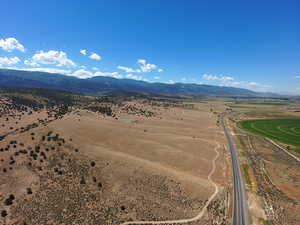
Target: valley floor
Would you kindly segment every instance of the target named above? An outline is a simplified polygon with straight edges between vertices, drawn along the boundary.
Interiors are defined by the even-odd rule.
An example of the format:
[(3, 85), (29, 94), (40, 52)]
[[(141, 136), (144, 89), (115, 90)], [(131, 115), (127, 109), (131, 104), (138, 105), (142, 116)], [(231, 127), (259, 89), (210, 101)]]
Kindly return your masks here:
[[(52, 118), (50, 112), (44, 109), (31, 113), (14, 109), (0, 117), (1, 134), (5, 134), (0, 144), (0, 167), (1, 171), (0, 190), (0, 209), (2, 214), (0, 224), (120, 224), (128, 221), (143, 220), (158, 221), (191, 218), (199, 214), (206, 202), (215, 191), (214, 182), (218, 187), (217, 197), (213, 199), (203, 217), (189, 224), (219, 224), (228, 222), (229, 214), (227, 207), (229, 200), (228, 184), (231, 171), (229, 164), (229, 156), (224, 147), (225, 141), (222, 128), (217, 125), (217, 116), (209, 108), (223, 109), (223, 104), (219, 102), (205, 103), (193, 103), (193, 109), (175, 106), (165, 107), (150, 105), (140, 101), (124, 102), (127, 108), (134, 107), (153, 114), (146, 116), (136, 113), (130, 113), (117, 107), (113, 108), (115, 116), (108, 116), (85, 109), (75, 108), (59, 117)], [(209, 181), (207, 176), (212, 172), (214, 159), (216, 159), (216, 168)], [(3, 97), (2, 102), (9, 101)], [(217, 160), (216, 150), (219, 154)]]

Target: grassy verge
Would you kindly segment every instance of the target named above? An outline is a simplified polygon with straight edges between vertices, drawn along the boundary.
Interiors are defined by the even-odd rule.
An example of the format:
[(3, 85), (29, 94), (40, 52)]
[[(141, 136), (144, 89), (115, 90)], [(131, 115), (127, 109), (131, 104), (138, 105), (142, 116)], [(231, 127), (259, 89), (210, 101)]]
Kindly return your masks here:
[(252, 185), (250, 176), (249, 171), (249, 165), (247, 164), (243, 164), (242, 167), (244, 175), (245, 180), (248, 185), (250, 186)]

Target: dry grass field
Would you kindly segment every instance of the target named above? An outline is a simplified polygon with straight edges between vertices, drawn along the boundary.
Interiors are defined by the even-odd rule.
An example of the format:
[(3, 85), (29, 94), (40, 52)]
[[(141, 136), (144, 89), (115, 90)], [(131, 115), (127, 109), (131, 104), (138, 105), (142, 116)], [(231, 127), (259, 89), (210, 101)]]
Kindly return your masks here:
[[(101, 112), (92, 102), (93, 107), (88, 107), (78, 104), (66, 110), (59, 105), (31, 110), (29, 106), (19, 109), (6, 95), (1, 97), (0, 131), (2, 135), (0, 143), (0, 203), (1, 216), (0, 224), (116, 224), (134, 220), (159, 221), (192, 218), (199, 214), (207, 201), (215, 191), (215, 183), (218, 188), (216, 197), (210, 203), (202, 218), (190, 224), (210, 224), (214, 221), (219, 224), (229, 219), (225, 208), (228, 201), (228, 189), (230, 170), (228, 155), (224, 149), (225, 141), (222, 128), (217, 125), (217, 114), (212, 112), (224, 110), (224, 102), (212, 101), (202, 103), (153, 101), (143, 99), (125, 100), (116, 104), (109, 104), (112, 113), (102, 105)], [(211, 173), (211, 180), (207, 177)]]

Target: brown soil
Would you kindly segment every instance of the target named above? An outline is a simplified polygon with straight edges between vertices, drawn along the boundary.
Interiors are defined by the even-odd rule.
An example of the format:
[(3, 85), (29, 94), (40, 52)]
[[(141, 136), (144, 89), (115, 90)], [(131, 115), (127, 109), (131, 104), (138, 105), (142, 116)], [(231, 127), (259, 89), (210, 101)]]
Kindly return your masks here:
[[(156, 116), (147, 117), (125, 112), (121, 110), (117, 113), (117, 118), (104, 116), (97, 113), (85, 110), (78, 110), (67, 114), (61, 119), (57, 119), (44, 124), (37, 121), (48, 119), (45, 111), (34, 112), (30, 115), (26, 114), (18, 118), (19, 112), (14, 112), (14, 116), (0, 118), (0, 124), (6, 124), (0, 128), (2, 133), (7, 135), (0, 143), (0, 148), (4, 149), (0, 154), (0, 171), (1, 175), (0, 188), (0, 210), (6, 210), (8, 215), (0, 218), (0, 224), (118, 224), (122, 222), (133, 220), (152, 220), (181, 219), (195, 216), (201, 209), (206, 201), (214, 191), (213, 185), (206, 179), (212, 168), (212, 160), (215, 156), (214, 150), (216, 143), (225, 144), (224, 138), (221, 128), (216, 125), (217, 115), (210, 111), (210, 107), (222, 108), (222, 104), (218, 102), (206, 103), (196, 103), (194, 109), (186, 109), (178, 107), (155, 107), (137, 102), (128, 102), (138, 107), (153, 111)], [(216, 171), (212, 178), (222, 187), (227, 186), (228, 170), (228, 156), (222, 147)], [(12, 205), (5, 205), (4, 202), (11, 193), (16, 197)], [(21, 128), (34, 123), (40, 125), (25, 132), (21, 132)], [(223, 203), (219, 204), (217, 199), (212, 208), (224, 207)], [(27, 193), (29, 188), (33, 194)], [(224, 194), (219, 198), (224, 200)], [(10, 141), (17, 141), (16, 145)], [(210, 216), (205, 216), (208, 221)]]

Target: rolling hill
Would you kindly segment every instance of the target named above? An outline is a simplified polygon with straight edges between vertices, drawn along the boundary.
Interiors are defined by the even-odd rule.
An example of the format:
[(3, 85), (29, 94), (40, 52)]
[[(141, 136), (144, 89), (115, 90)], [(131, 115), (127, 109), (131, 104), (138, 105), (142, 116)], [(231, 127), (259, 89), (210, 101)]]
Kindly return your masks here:
[(110, 77), (99, 76), (86, 79), (80, 79), (75, 77), (59, 74), (31, 71), (27, 71), (4, 69), (0, 69), (0, 87), (19, 87), (42, 88), (47, 88), (81, 93), (86, 94), (93, 94), (95, 95), (121, 91), (128, 92), (137, 92), (158, 94), (167, 95), (199, 96), (201, 95), (220, 96), (247, 96), (254, 97), (265, 96), (265, 93), (260, 93), (245, 89), (240, 88), (219, 86), (180, 83), (171, 84), (159, 83), (153, 83), (128, 79), (118, 79)]

